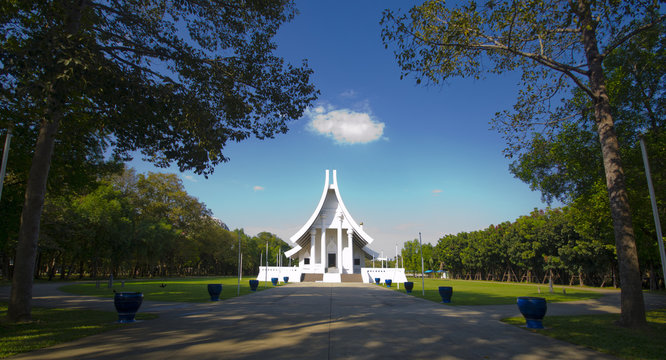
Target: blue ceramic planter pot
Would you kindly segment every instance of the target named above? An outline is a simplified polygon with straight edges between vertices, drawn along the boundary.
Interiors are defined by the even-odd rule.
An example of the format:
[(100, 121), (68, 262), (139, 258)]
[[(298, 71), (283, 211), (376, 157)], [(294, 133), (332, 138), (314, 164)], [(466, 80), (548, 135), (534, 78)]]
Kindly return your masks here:
[(407, 293), (411, 293), (413, 289), (414, 283), (412, 282), (404, 282), (404, 286)]
[(527, 328), (536, 329), (543, 329), (542, 321), (546, 313), (547, 309), (547, 303), (545, 298), (537, 297), (517, 297), (517, 305), (521, 313), (526, 320), (526, 324)]
[(249, 284), (251, 291), (256, 291), (258, 286), (259, 282), (258, 280), (249, 280)]
[(285, 277), (283, 277), (284, 282), (285, 284), (288, 283), (289, 277), (287, 276)]
[(386, 288), (387, 287), (391, 287), (392, 281), (391, 279), (385, 279)]
[(442, 299), (442, 303), (449, 303), (451, 302), (452, 292), (452, 287), (448, 286), (440, 286), (439, 289), (439, 293)]
[(140, 292), (117, 292), (114, 296), (114, 304), (116, 309), (118, 313), (118, 323), (131, 323), (136, 321), (135, 316), (142, 303), (143, 298), (143, 294)]
[(274, 286), (277, 286), (278, 284), (278, 279), (276, 276), (275, 278), (271, 278), (271, 281)]
[(222, 290), (222, 284), (208, 284), (207, 287), (208, 292), (212, 301), (219, 301), (219, 297)]
[(377, 277), (377, 278), (374, 279), (376, 284), (379, 285), (381, 280), (381, 279)]

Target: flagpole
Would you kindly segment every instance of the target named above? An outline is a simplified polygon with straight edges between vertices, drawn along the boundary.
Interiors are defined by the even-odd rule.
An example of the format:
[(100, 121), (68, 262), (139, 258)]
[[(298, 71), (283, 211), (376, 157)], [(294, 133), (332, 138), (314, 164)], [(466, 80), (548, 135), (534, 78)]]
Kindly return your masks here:
[[(398, 267), (398, 252), (397, 241), (396, 243), (396, 250), (395, 265), (394, 276), (394, 280), (396, 277), (396, 275)], [(400, 283), (396, 281), (397, 285), (397, 288), (399, 291), (400, 287)]]
[(240, 286), (242, 269), (241, 246), (241, 238), (240, 231), (238, 231), (238, 256), (239, 254), (238, 260), (239, 258), (238, 265), (238, 279), (237, 292), (237, 296), (241, 295), (240, 294)]
[(12, 137), (11, 127), (7, 130), (6, 138), (3, 153), (2, 164), (1, 162), (0, 169), (0, 198), (2, 194), (4, 180), (6, 171), (6, 167), (8, 159), (8, 153), (9, 153), (11, 137)]
[(419, 241), (421, 256), (421, 267), (422, 273), (421, 271), (422, 277), (422, 293), (423, 297), (425, 297), (424, 280), (424, 264), (422, 248), (421, 232), (419, 232)]
[(663, 237), (661, 231), (661, 227), (657, 205), (657, 203), (651, 177), (650, 164), (649, 166), (648, 156), (644, 140), (642, 136), (640, 138), (640, 144), (648, 186), (649, 193), (651, 201), (652, 210), (656, 231), (657, 240), (659, 247), (660, 258), (662, 265), (662, 274), (666, 280), (666, 261), (664, 253), (664, 248)]

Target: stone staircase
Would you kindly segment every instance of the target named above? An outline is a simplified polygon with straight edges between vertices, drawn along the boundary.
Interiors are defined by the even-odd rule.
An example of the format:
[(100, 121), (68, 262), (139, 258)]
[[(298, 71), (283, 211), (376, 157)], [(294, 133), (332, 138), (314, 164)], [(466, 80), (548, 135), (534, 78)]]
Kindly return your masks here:
[(301, 282), (312, 282), (323, 281), (323, 274), (317, 274), (307, 273), (303, 273), (301, 278)]
[(355, 282), (362, 283), (363, 281), (362, 275), (360, 274), (341, 274), (341, 282)]

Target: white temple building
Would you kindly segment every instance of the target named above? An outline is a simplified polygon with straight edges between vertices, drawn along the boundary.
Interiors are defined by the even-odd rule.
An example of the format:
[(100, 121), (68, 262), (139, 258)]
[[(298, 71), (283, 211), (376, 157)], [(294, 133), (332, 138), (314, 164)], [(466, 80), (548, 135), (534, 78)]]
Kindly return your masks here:
[(294, 244), (290, 250), (284, 253), (286, 257), (297, 260), (298, 265), (291, 267), (260, 267), (260, 272), (257, 279), (262, 281), (266, 279), (276, 277), (282, 282), (284, 277), (288, 276), (291, 282), (308, 281), (339, 282), (344, 281), (373, 282), (375, 278), (390, 279), (394, 282), (407, 282), (403, 268), (365, 268), (365, 259), (373, 259), (378, 257), (378, 253), (369, 247), (374, 239), (363, 230), (363, 226), (358, 224), (352, 217), (343, 202), (338, 187), (336, 170), (332, 170), (332, 182), (329, 170), (326, 170), (325, 181), (323, 191), (317, 207), (306, 222), (289, 240)]

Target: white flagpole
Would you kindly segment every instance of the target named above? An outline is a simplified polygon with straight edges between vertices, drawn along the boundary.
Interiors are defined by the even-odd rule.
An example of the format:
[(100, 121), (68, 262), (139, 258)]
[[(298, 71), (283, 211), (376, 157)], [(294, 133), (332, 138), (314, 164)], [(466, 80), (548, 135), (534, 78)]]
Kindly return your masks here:
[(419, 241), (421, 256), (421, 267), (422, 273), (421, 271), (422, 277), (422, 295), (425, 296), (424, 281), (424, 265), (422, 247), (421, 232), (419, 232)]
[(242, 269), (241, 246), (241, 235), (239, 230), (238, 232), (238, 253), (239, 255), (238, 260), (239, 258), (238, 265), (238, 279), (237, 292), (237, 296), (241, 295), (240, 294), (240, 286)]
[(648, 187), (656, 230), (657, 240), (659, 247), (660, 257), (662, 265), (662, 274), (666, 281), (666, 261), (664, 252), (663, 235), (662, 237), (661, 226), (657, 206), (656, 198), (651, 178), (650, 166), (649, 165), (648, 156), (643, 137), (641, 135), (640, 140), (640, 144), (642, 152), (645, 171), (647, 179)]
[[(396, 249), (395, 266), (394, 275), (394, 279), (396, 279), (398, 266), (398, 252), (397, 241), (396, 244)], [(396, 281), (397, 285), (397, 288), (399, 291), (400, 287), (400, 283)]]
[(4, 146), (2, 162), (0, 166), (0, 197), (1, 197), (6, 170), (6, 166), (8, 158), (8, 155), (10, 147), (10, 142), (12, 135), (11, 131), (11, 127), (10, 127), (7, 132), (6, 137), (5, 146)]

